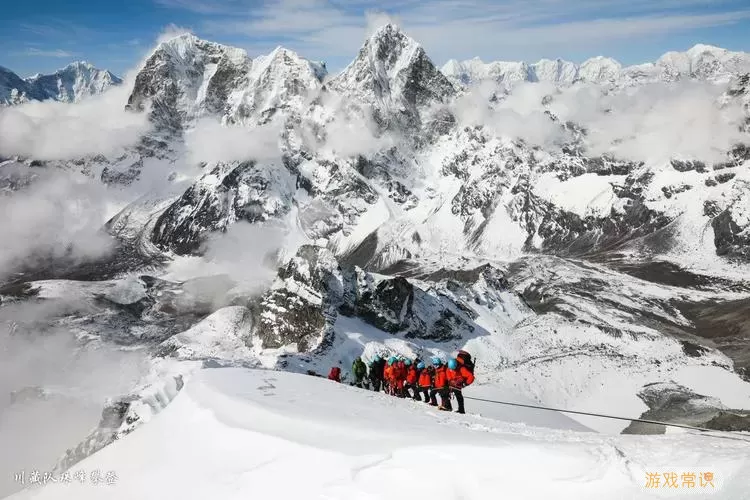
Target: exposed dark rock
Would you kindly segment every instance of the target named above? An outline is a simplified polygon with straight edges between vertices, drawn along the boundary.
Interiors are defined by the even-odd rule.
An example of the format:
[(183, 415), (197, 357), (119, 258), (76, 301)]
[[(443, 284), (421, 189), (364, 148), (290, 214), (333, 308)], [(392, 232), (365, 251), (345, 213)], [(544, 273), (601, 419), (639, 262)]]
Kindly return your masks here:
[(543, 200), (529, 194), (529, 205), (530, 211), (525, 214), (529, 235), (525, 248), (530, 251), (538, 250), (533, 246), (534, 232), (543, 238), (541, 251), (562, 255), (584, 255), (595, 251), (612, 250), (628, 243), (630, 240), (652, 234), (665, 227), (671, 222), (668, 217), (649, 208), (639, 199), (627, 204), (623, 212), (612, 212), (609, 217), (597, 217), (589, 216), (582, 218), (576, 214), (564, 211)]
[(341, 286), (340, 276), (341, 272), (335, 257), (326, 249), (305, 244), (278, 274), (278, 284), (262, 296), (259, 301), (252, 306), (252, 311), (256, 321), (255, 334), (261, 339), (263, 347), (271, 348), (294, 344), (299, 352), (309, 351), (317, 347), (331, 329), (336, 316), (336, 309), (342, 300), (343, 290)]
[(717, 216), (721, 211), (721, 209), (715, 201), (711, 200), (706, 200), (704, 203), (704, 209), (703, 211), (704, 215), (712, 218)]
[(692, 185), (682, 184), (680, 185), (666, 186), (662, 187), (662, 191), (667, 199), (669, 199), (675, 195), (692, 189)]
[(674, 169), (680, 172), (686, 172), (695, 170), (700, 173), (708, 172), (705, 163), (697, 160), (684, 160), (672, 159), (670, 162)]
[(741, 299), (722, 302), (698, 302), (690, 304), (678, 304), (681, 313), (694, 324), (695, 334), (708, 340), (713, 343), (728, 356), (733, 359), (737, 371), (750, 368), (750, 352), (744, 342), (738, 342), (738, 339), (750, 338), (750, 299)]
[(700, 357), (710, 351), (704, 347), (694, 343), (688, 341), (682, 340), (684, 341), (680, 341), (684, 353), (691, 357)]
[[(235, 221), (241, 220), (251, 223), (265, 221), (285, 214), (291, 204), (289, 192), (285, 192), (286, 185), (272, 173), (269, 168), (257, 166), (253, 161), (230, 164), (217, 164), (211, 171), (200, 178), (174, 203), (157, 219), (151, 240), (163, 250), (171, 250), (178, 254), (198, 254), (208, 234), (215, 231), (224, 231)], [(276, 189), (268, 189), (271, 185)]]
[(373, 262), (377, 254), (378, 239), (377, 232), (371, 232), (359, 245), (342, 257), (341, 262), (345, 267), (351, 267), (356, 266), (361, 267), (364, 269), (369, 269), (370, 264)]
[(116, 171), (107, 166), (102, 170), (101, 177), (101, 181), (105, 184), (111, 184), (128, 185), (137, 180), (140, 176), (144, 161), (140, 160), (133, 164), (124, 171)]
[(720, 184), (726, 183), (727, 182), (733, 179), (736, 175), (736, 173), (732, 172), (727, 172), (725, 173), (717, 174), (715, 177), (716, 181)]
[(717, 255), (736, 257), (744, 259), (750, 259), (750, 232), (746, 231), (735, 222), (733, 218), (730, 210), (724, 210), (712, 220), (711, 224), (714, 231), (714, 241)]
[(735, 411), (719, 411), (718, 414), (706, 422), (702, 424), (702, 427), (710, 429), (714, 429), (719, 431), (740, 432), (750, 432), (750, 413)]
[[(656, 383), (645, 386), (639, 394), (640, 398), (648, 405), (649, 409), (640, 416), (641, 419), (688, 425), (699, 426), (704, 422), (714, 417), (719, 412), (716, 408), (721, 406), (718, 400), (695, 393), (688, 389), (677, 384)], [(661, 425), (633, 422), (621, 432), (624, 434), (665, 434), (665, 426)]]

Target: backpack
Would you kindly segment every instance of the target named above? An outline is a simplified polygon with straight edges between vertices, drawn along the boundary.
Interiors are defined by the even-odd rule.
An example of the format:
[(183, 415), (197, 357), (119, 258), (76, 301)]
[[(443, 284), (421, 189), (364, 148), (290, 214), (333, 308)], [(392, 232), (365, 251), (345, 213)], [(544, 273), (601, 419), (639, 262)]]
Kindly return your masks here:
[(468, 352), (459, 349), (456, 359), (468, 369), (470, 373), (474, 373), (475, 364), (475, 360), (473, 360), (471, 356)]
[(341, 371), (339, 367), (332, 367), (329, 373), (328, 377), (330, 380), (334, 380), (338, 381), (340, 376), (340, 371)]

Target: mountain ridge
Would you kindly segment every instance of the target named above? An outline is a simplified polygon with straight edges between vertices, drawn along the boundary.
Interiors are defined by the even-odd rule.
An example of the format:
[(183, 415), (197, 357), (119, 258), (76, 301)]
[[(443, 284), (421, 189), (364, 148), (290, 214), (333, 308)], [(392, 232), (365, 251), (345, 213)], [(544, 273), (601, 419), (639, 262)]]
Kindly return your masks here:
[(122, 84), (122, 79), (105, 69), (99, 69), (85, 61), (75, 61), (49, 74), (36, 74), (30, 77), (22, 78), (7, 68), (0, 66), (0, 105), (18, 104), (30, 101), (40, 101), (51, 100), (70, 103), (74, 103), (91, 96), (100, 94), (113, 86)]
[[(697, 44), (684, 52), (670, 51), (659, 57), (656, 61), (626, 66), (611, 58), (601, 55), (592, 57), (578, 64), (560, 59), (551, 60), (543, 59), (535, 63), (504, 61), (483, 62), (479, 57), (462, 61), (451, 59), (442, 66), (441, 70), (451, 79), (464, 85), (489, 80), (493, 80), (499, 83), (536, 82), (540, 81), (567, 85), (579, 81), (601, 84), (609, 82), (629, 84), (641, 83), (649, 81), (670, 81), (684, 77), (696, 77), (704, 79), (725, 79), (729, 73), (750, 72), (750, 52), (733, 52), (722, 48), (704, 44)], [(560, 71), (549, 71), (554, 66), (558, 67)]]

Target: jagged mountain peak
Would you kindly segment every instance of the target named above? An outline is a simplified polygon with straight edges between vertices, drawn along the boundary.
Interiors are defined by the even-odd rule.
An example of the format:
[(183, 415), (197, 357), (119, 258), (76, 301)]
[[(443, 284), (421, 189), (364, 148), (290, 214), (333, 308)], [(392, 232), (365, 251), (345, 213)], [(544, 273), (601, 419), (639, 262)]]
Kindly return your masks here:
[(724, 54), (730, 52), (727, 49), (707, 44), (698, 43), (686, 51), (688, 55), (692, 56), (704, 53), (720, 54)]
[(257, 57), (253, 62), (253, 71), (258, 72), (270, 68), (274, 66), (297, 67), (310, 70), (315, 78), (320, 81), (328, 74), (324, 63), (307, 60), (294, 51), (282, 46), (277, 46), (272, 52), (267, 55)]
[(231, 59), (235, 62), (242, 62), (249, 57), (245, 50), (202, 39), (191, 33), (183, 33), (172, 38), (162, 41), (154, 50), (149, 60), (155, 57), (171, 57), (178, 61), (191, 62), (200, 54), (222, 55)]
[(91, 70), (96, 69), (94, 65), (89, 62), (85, 60), (78, 60), (80, 61), (75, 61), (67, 65), (60, 70), (76, 69), (80, 70), (84, 69), (87, 70)]
[(558, 58), (553, 60), (544, 58), (531, 65), (533, 73), (533, 81), (553, 82), (556, 83), (562, 82), (569, 83), (574, 81), (578, 76), (578, 67), (574, 63)]
[(455, 89), (449, 80), (437, 69), (420, 44), (406, 34), (395, 24), (386, 24), (375, 31), (364, 43), (354, 61), (329, 83), (332, 88), (366, 103), (373, 105), (386, 121), (391, 117), (398, 115), (397, 119), (413, 125), (419, 122), (418, 107), (437, 102), (443, 102), (455, 94)]
[(158, 130), (176, 134), (191, 126), (195, 120), (205, 116), (214, 116), (229, 124), (249, 122), (266, 122), (278, 109), (295, 107), (302, 104), (307, 93), (318, 89), (326, 73), (323, 64), (308, 61), (289, 49), (278, 47), (269, 54), (251, 59), (245, 50), (200, 39), (192, 34), (182, 34), (161, 43), (150, 56), (137, 76), (128, 104), (129, 108), (142, 111), (150, 108), (150, 116)]
[(585, 61), (581, 64), (578, 70), (579, 78), (589, 82), (597, 82), (614, 81), (618, 78), (622, 69), (622, 65), (614, 59), (602, 56), (596, 56)]

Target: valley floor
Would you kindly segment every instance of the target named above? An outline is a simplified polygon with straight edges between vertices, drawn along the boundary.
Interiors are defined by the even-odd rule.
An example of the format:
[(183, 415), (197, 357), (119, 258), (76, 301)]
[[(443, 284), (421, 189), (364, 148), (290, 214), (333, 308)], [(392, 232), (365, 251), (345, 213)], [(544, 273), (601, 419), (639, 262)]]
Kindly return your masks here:
[[(601, 435), (559, 414), (535, 415), (534, 426), (517, 422), (529, 419), (514, 412), (534, 412), (467, 401), (468, 415), (439, 413), (425, 404), (373, 393), (316, 377), (283, 372), (234, 368), (215, 368), (195, 371), (174, 401), (147, 424), (73, 467), (69, 473), (86, 472), (85, 481), (57, 482), (19, 492), (13, 499), (202, 499), (293, 498), (316, 499), (456, 499), (541, 498), (608, 499), (676, 497), (750, 499), (750, 442), (683, 432), (657, 436)], [(713, 486), (687, 488), (678, 480), (678, 488), (646, 488), (648, 473), (714, 473)], [(467, 388), (467, 395), (484, 396), (482, 386)], [(101, 473), (101, 484), (92, 483), (91, 474)], [(103, 479), (108, 473), (111, 484)]]

